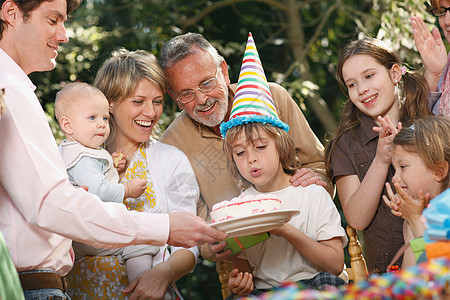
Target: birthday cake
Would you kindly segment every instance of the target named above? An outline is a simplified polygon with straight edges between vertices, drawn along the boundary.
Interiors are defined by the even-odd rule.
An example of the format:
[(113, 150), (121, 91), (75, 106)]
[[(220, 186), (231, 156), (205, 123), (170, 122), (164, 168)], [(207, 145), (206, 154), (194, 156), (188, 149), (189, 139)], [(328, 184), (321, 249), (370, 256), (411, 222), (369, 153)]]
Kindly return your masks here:
[(281, 200), (280, 200), (269, 194), (263, 194), (259, 195), (255, 195), (242, 197), (237, 197), (232, 199), (228, 201), (223, 201), (216, 204), (212, 207), (211, 214), (212, 222), (214, 223), (222, 221), (227, 220), (244, 217), (261, 213), (275, 211), (280, 210), (281, 204)]

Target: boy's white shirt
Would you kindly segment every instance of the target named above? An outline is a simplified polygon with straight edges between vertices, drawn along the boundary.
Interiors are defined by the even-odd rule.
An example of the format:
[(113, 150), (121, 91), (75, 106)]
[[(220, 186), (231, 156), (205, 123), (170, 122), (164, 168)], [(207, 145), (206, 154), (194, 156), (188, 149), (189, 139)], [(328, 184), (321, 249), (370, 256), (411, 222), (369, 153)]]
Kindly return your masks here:
[[(340, 237), (344, 248), (348, 240), (344, 229), (341, 225), (341, 219), (338, 211), (329, 194), (323, 187), (316, 185), (311, 185), (306, 187), (299, 186), (299, 187), (290, 186), (284, 189), (278, 191), (270, 192), (281, 200), (281, 209), (297, 209), (301, 212), (292, 218), (289, 223), (304, 233), (312, 239), (316, 241), (326, 240), (336, 237)], [(284, 238), (272, 235), (269, 239), (250, 248), (243, 251), (239, 257), (248, 260), (253, 270), (254, 281), (256, 289), (265, 289), (275, 287), (286, 281), (296, 282), (300, 280), (309, 279), (315, 276), (320, 270), (302, 257), (296, 248)], [(244, 195), (255, 195), (262, 194), (252, 187), (244, 191)]]

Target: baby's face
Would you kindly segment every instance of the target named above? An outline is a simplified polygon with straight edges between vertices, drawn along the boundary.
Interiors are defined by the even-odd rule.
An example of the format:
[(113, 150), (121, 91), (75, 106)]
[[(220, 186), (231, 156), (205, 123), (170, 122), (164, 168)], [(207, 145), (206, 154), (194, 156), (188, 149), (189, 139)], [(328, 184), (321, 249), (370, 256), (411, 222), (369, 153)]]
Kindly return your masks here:
[(72, 138), (88, 148), (98, 149), (101, 144), (105, 142), (110, 133), (109, 118), (109, 104), (106, 98), (102, 95), (96, 95), (88, 98), (80, 99), (78, 101), (78, 107), (75, 107), (70, 116), (70, 120), (73, 132)]

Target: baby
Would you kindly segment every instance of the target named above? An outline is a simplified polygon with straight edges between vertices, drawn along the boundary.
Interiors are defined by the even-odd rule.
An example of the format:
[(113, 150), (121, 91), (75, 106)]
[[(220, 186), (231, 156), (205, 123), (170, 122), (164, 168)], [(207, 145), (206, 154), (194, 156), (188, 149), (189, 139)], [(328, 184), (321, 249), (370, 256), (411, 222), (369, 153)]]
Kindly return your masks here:
[[(69, 180), (74, 184), (88, 187), (88, 191), (98, 196), (102, 201), (123, 203), (123, 199), (138, 197), (144, 193), (147, 187), (147, 180), (138, 178), (130, 180), (123, 184), (119, 183), (119, 174), (115, 167), (126, 165), (119, 160), (125, 159), (122, 153), (115, 154), (114, 163), (112, 156), (100, 146), (106, 141), (110, 133), (109, 118), (109, 103), (103, 93), (98, 89), (86, 83), (71, 83), (57, 93), (55, 101), (55, 115), (67, 139), (61, 142), (60, 151), (67, 170)], [(77, 258), (89, 255), (117, 255), (126, 262), (128, 279), (130, 283), (143, 271), (152, 267), (153, 256), (159, 252), (159, 247), (147, 246), (148, 245), (131, 246), (121, 249), (99, 249), (76, 242), (73, 243)]]

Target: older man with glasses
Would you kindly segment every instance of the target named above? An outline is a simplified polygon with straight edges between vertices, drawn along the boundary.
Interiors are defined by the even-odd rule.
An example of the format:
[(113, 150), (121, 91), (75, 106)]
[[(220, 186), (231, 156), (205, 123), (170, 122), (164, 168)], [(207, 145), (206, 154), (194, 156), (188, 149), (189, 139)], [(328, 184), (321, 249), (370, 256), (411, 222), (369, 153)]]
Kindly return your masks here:
[[(162, 66), (167, 77), (169, 85), (169, 93), (183, 111), (173, 122), (164, 133), (160, 140), (165, 143), (173, 145), (182, 150), (188, 157), (195, 172), (200, 188), (202, 200), (198, 206), (198, 214), (208, 220), (208, 212), (215, 203), (233, 198), (239, 194), (242, 188), (246, 188), (246, 183), (237, 183), (227, 165), (226, 157), (223, 150), (223, 141), (219, 128), (222, 121), (228, 121), (237, 84), (230, 84), (227, 65), (223, 57), (218, 54), (216, 49), (200, 34), (188, 33), (173, 38), (164, 45), (161, 51)], [(323, 159), (323, 146), (314, 134), (301, 111), (285, 89), (274, 83), (269, 83), (273, 98), (281, 119), (290, 126), (290, 134), (294, 141), (304, 167), (296, 173), (291, 180), (294, 185), (307, 185), (316, 183), (326, 187), (332, 195), (333, 187), (325, 174)]]

